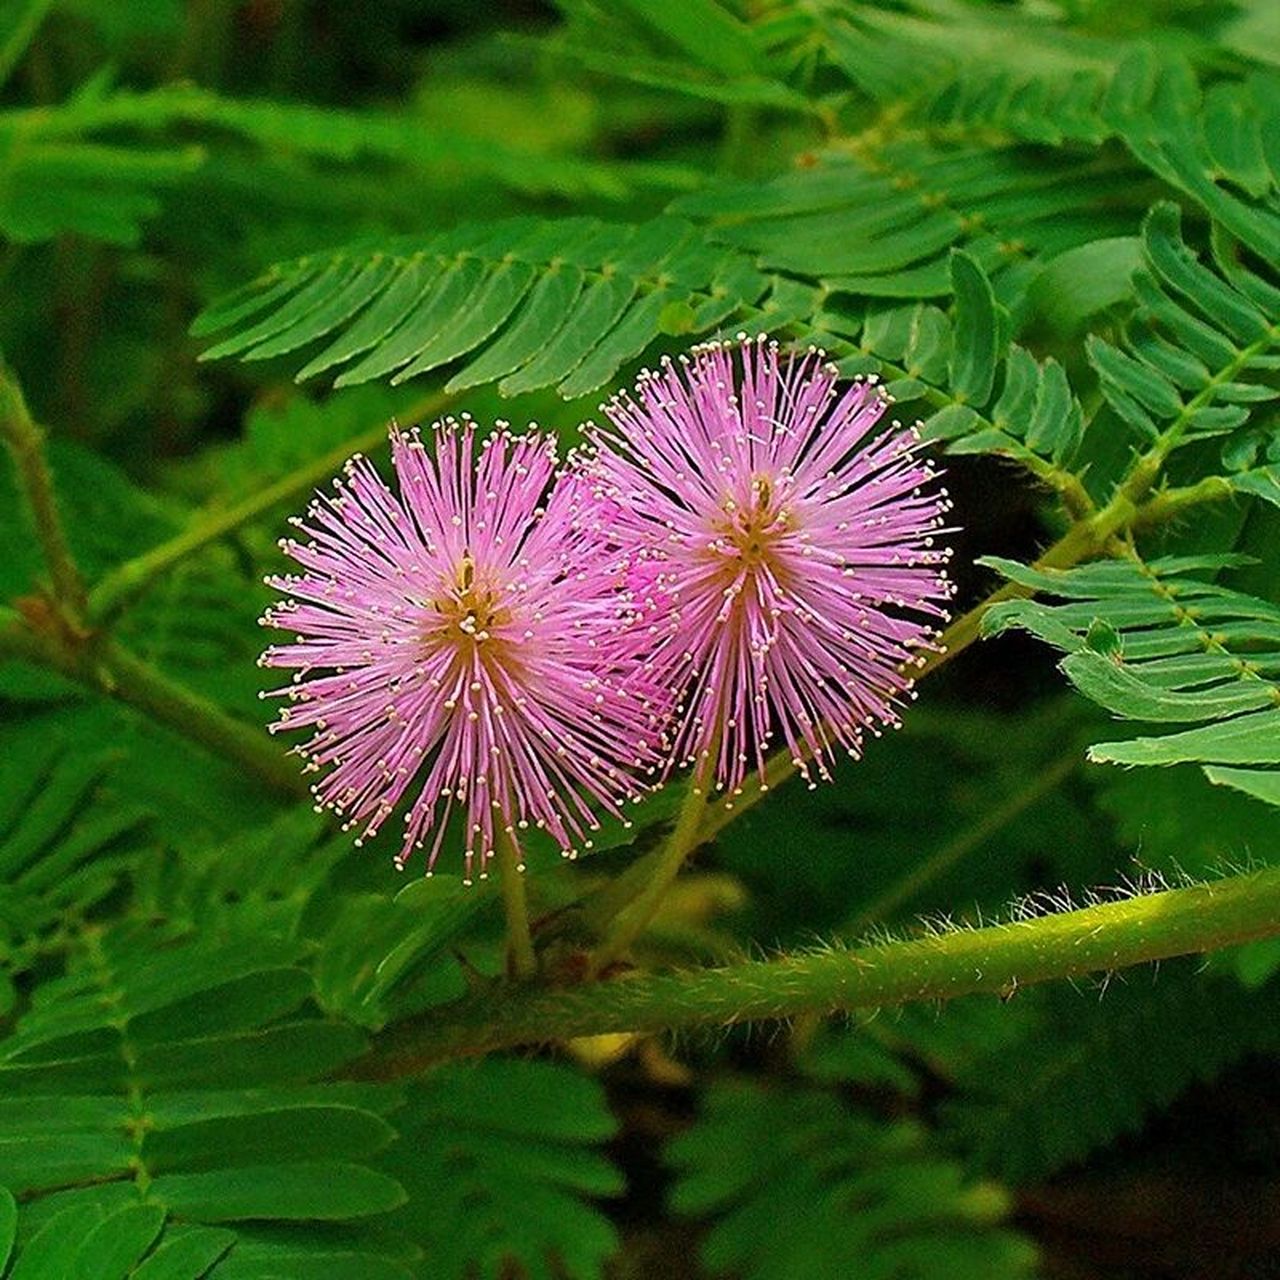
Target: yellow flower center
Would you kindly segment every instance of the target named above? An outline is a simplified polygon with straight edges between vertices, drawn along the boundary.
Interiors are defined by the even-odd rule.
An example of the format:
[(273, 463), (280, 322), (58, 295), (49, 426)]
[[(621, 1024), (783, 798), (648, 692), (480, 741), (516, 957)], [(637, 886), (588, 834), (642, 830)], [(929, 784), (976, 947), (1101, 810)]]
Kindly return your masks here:
[(745, 504), (732, 497), (725, 497), (721, 503), (721, 514), (713, 523), (713, 528), (721, 545), (720, 552), (730, 551), (739, 562), (741, 569), (752, 570), (768, 563), (773, 569), (773, 551), (778, 537), (793, 527), (793, 519), (787, 507), (779, 501), (776, 487), (771, 477), (763, 473), (752, 477), (750, 500)]
[(512, 611), (500, 586), (477, 576), (475, 562), (469, 553), (464, 553), (452, 583), (432, 602), (431, 610), (441, 621), (429, 627), (429, 638), (436, 643), (450, 643), (470, 649), (493, 642), (493, 631), (512, 620)]

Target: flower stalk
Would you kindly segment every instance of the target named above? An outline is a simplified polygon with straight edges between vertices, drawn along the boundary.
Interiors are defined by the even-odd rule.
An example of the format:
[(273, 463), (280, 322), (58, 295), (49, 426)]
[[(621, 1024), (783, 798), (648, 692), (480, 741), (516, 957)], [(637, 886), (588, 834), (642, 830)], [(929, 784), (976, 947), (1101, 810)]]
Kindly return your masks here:
[(537, 964), (531, 933), (527, 903), (524, 868), (514, 841), (506, 831), (498, 831), (495, 841), (495, 852), (506, 923), (511, 972), (518, 981), (526, 981), (536, 974)]
[(593, 955), (589, 970), (590, 976), (598, 976), (623, 957), (652, 921), (663, 899), (689, 856), (704, 841), (701, 834), (707, 805), (707, 792), (715, 752), (708, 752), (691, 777), (673, 830), (667, 841), (645, 865), (645, 873), (640, 891), (616, 913), (613, 924)]

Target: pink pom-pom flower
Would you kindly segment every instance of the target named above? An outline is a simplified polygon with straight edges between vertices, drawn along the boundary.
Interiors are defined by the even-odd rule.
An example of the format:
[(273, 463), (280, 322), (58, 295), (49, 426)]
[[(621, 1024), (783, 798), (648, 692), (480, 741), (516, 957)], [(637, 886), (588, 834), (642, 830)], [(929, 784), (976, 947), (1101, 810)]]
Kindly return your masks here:
[(482, 440), (477, 456), (473, 423), (436, 423), (428, 437), (392, 428), (391, 444), (398, 494), (361, 455), (350, 460), (332, 496), (318, 496), (282, 548), (304, 571), (267, 580), (290, 597), (267, 611), (263, 624), (295, 633), (296, 641), (267, 648), (261, 665), (295, 670), (292, 684), (273, 692), (291, 699), (272, 729), (307, 729), (312, 736), (296, 749), (323, 778), (312, 788), (318, 801), (371, 837), (412, 787), (399, 866), (428, 843), (428, 867), (435, 861), (454, 808), (464, 814), (467, 879), (478, 862), (481, 875), (500, 837), (514, 841), (529, 824), (544, 828), (569, 856), (599, 822), (593, 806), (615, 814), (637, 790), (633, 771), (653, 766), (660, 719), (607, 640), (625, 623), (626, 596), (604, 539), (598, 501), (578, 478), (558, 474), (554, 440), (538, 434), (515, 436), (505, 429)]
[(612, 532), (628, 564), (625, 581), (646, 612), (643, 625), (626, 637), (656, 685), (668, 688), (679, 705), (671, 763), (696, 763), (696, 779), (737, 791), (750, 769), (764, 775), (765, 755), (779, 734), (807, 781), (812, 767), (824, 778), (837, 747), (859, 755), (864, 731), (899, 723), (897, 707), (912, 688), (911, 674), (935, 642), (951, 591), (943, 566), (949, 553), (936, 543), (950, 504), (910, 427), (876, 431), (889, 400), (873, 382), (858, 381), (841, 391), (836, 370), (818, 350), (794, 357), (780, 355), (776, 342), (740, 337), (738, 343), (708, 344), (640, 376), (635, 395), (621, 394), (602, 407), (611, 425), (588, 433), (595, 450), (581, 461), (601, 501), (612, 503)]

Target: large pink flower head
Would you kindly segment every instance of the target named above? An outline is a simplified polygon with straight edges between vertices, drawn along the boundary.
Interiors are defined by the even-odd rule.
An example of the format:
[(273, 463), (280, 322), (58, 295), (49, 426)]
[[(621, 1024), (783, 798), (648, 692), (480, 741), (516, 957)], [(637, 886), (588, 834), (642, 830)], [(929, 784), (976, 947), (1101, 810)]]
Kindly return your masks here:
[(763, 773), (766, 752), (779, 734), (807, 780), (811, 763), (824, 778), (837, 745), (857, 756), (865, 730), (898, 723), (897, 707), (911, 688), (911, 673), (934, 642), (951, 591), (943, 567), (949, 552), (934, 544), (949, 506), (912, 428), (875, 432), (889, 399), (873, 382), (858, 381), (840, 391), (835, 367), (818, 351), (782, 357), (775, 342), (741, 336), (736, 343), (707, 345), (640, 377), (635, 395), (621, 394), (602, 407), (612, 426), (592, 433), (596, 454), (585, 464), (601, 499), (612, 502), (614, 536), (631, 559), (628, 583), (649, 606), (637, 646), (653, 679), (681, 702), (673, 755), (735, 792), (751, 768)]
[(296, 670), (276, 729), (311, 729), (311, 738), (296, 749), (323, 778), (313, 789), (317, 800), (371, 837), (412, 787), (399, 866), (429, 841), (428, 867), (434, 862), (454, 806), (464, 813), (467, 878), (478, 860), (481, 876), (499, 838), (513, 839), (531, 823), (548, 830), (568, 855), (597, 822), (591, 802), (613, 813), (635, 789), (629, 770), (651, 764), (654, 716), (628, 680), (634, 672), (601, 652), (600, 641), (616, 632), (626, 606), (607, 558), (595, 500), (576, 477), (556, 478), (555, 442), (537, 434), (516, 437), (504, 429), (482, 441), (477, 457), (472, 423), (439, 422), (428, 438), (392, 429), (391, 442), (398, 494), (357, 454), (330, 496), (318, 497), (282, 548), (304, 571), (267, 580), (292, 597), (266, 612), (264, 624), (296, 633), (296, 642), (270, 647), (261, 665)]

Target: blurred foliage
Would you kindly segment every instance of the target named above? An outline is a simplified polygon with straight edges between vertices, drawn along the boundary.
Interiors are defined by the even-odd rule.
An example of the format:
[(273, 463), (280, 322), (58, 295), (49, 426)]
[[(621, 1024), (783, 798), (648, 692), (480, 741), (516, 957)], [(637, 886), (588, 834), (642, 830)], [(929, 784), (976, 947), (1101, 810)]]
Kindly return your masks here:
[[(451, 0), (0, 0), (0, 347), (50, 436), (50, 464), (73, 552), (93, 590), (110, 586), (109, 628), (128, 651), (241, 720), (261, 726), (258, 618), (284, 517), (354, 449), (373, 452), (389, 418), (414, 421), (464, 392), (471, 414), (551, 423), (570, 444), (602, 393), (660, 354), (739, 327), (827, 347), (846, 373), (876, 372), (952, 465), (962, 559), (955, 576), (973, 599), (1006, 581), (1024, 593), (987, 615), (989, 640), (956, 660), (892, 734), (815, 792), (794, 781), (719, 833), (645, 945), (653, 964), (949, 927), (1038, 912), (1280, 858), (1280, 383), (1280, 18), (1274, 0), (520, 0), (482, 6)], [(0, 660), (0, 1275), (9, 1278), (649, 1277), (1192, 1277), (1261, 1274), (1243, 1227), (1203, 1270), (1202, 1242), (1171, 1226), (1155, 1241), (1137, 1203), (1158, 1159), (1195, 1172), (1227, 1222), (1256, 1222), (1280, 1178), (1274, 945), (1102, 982), (677, 1043), (624, 1037), (431, 1069), (405, 1087), (358, 1080), (370, 1036), (486, 984), (503, 970), (501, 911), (488, 885), (464, 890), (454, 866), (405, 882), (379, 839), (358, 854), (320, 818), (169, 727), (42, 668)], [(531, 887), (549, 953), (573, 973), (572, 901), (653, 844), (673, 812), (670, 792), (606, 831), (580, 867), (533, 848)], [(7, 456), (0, 460), (0, 601), (37, 609), (43, 570)], [(1131, 493), (1162, 518), (1107, 530), (1095, 562), (1063, 570), (1029, 565), (1056, 536)], [(1198, 1113), (1235, 1100), (1260, 1122), (1207, 1157), (1187, 1136)], [(134, 580), (140, 557), (209, 526), (221, 530)], [(1089, 1235), (1103, 1199), (1124, 1209), (1103, 1245)], [(1155, 460), (1139, 494), (1134, 459)]]

